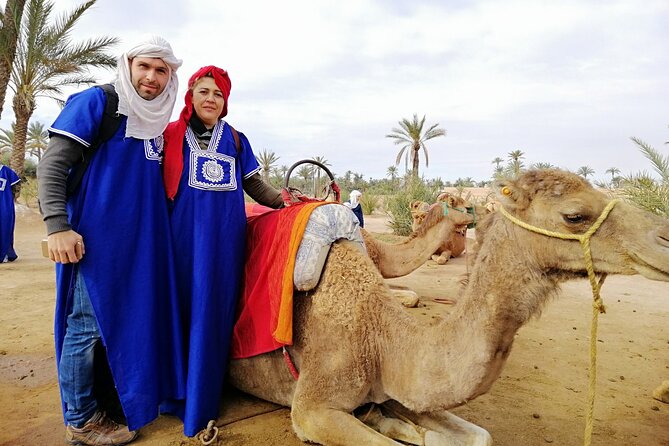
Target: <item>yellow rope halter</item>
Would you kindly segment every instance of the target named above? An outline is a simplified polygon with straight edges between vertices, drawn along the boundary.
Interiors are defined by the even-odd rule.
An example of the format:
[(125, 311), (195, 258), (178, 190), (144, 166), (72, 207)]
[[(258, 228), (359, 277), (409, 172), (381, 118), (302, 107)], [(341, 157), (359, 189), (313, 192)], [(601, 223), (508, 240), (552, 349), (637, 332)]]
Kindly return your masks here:
[(568, 234), (550, 231), (530, 225), (518, 219), (509, 213), (504, 207), (500, 207), (500, 213), (512, 222), (521, 227), (530, 231), (551, 237), (568, 240), (578, 240), (583, 250), (585, 264), (593, 294), (593, 314), (591, 326), (590, 341), (589, 395), (584, 438), (584, 446), (590, 446), (592, 440), (596, 378), (597, 331), (599, 313), (605, 313), (605, 308), (600, 295), (600, 290), (606, 277), (605, 273), (601, 274), (601, 279), (597, 281), (593, 266), (590, 245), (590, 239), (604, 221), (619, 200), (611, 200), (593, 224), (584, 234)]

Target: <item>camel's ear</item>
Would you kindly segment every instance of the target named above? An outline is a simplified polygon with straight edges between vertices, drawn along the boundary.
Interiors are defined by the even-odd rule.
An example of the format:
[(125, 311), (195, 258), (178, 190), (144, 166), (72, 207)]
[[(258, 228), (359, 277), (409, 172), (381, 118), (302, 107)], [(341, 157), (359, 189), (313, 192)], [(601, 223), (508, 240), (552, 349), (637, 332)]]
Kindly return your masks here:
[(497, 201), (501, 202), (501, 205), (510, 210), (524, 209), (528, 204), (527, 192), (520, 187), (512, 180), (497, 180), (493, 185)]

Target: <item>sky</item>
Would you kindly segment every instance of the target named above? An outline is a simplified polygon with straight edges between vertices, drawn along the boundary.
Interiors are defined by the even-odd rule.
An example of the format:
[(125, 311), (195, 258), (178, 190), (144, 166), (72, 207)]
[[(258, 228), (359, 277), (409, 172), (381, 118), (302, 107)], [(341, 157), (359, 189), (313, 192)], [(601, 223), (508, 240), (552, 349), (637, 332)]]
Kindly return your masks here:
[[(585, 165), (595, 170), (594, 181), (611, 178), (605, 171), (614, 166), (624, 175), (644, 171), (652, 173), (652, 166), (629, 137), (639, 137), (665, 156), (669, 154), (669, 50), (669, 3), (665, 0), (566, 0), (557, 2), (538, 0), (415, 0), (409, 1), (361, 0), (243, 0), (99, 0), (80, 20), (71, 39), (78, 41), (101, 35), (117, 36), (122, 40), (113, 53), (121, 54), (149, 33), (165, 36), (184, 63), (178, 72), (181, 84), (173, 118), (182, 107), (187, 79), (202, 65), (216, 65), (228, 70), (233, 84), (226, 121), (248, 137), (257, 156), (264, 149), (279, 156), (278, 165), (290, 165), (305, 158), (324, 157), (338, 176), (349, 170), (366, 178), (385, 178), (400, 149), (387, 135), (403, 118), (426, 117), (426, 127), (437, 123), (447, 135), (427, 141), (429, 167), (421, 151), (420, 173), (426, 178), (487, 180), (492, 176), (496, 156), (507, 161), (509, 152), (522, 150), (526, 167), (541, 161), (574, 171)], [(54, 100), (40, 100), (33, 119), (50, 126), (60, 110)], [(0, 126), (6, 129), (13, 120), (9, 92)], [(55, 11), (68, 11), (82, 1), (57, 0)], [(114, 78), (111, 71), (95, 71), (102, 83)], [(404, 173), (403, 161), (397, 168)]]

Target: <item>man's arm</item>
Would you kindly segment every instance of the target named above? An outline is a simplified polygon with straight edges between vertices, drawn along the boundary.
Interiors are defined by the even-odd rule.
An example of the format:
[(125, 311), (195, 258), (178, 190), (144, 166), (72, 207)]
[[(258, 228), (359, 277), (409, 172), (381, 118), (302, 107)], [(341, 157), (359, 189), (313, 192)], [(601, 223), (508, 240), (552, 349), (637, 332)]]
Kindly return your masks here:
[(244, 191), (259, 204), (276, 209), (283, 207), (284, 205), (283, 199), (280, 192), (263, 181), (259, 173), (257, 173), (247, 178), (243, 179), (242, 183)]
[(61, 263), (75, 263), (80, 260), (84, 252), (83, 238), (71, 228), (68, 222), (68, 216), (66, 207), (67, 199), (66, 193), (67, 185), (67, 178), (69, 171), (74, 164), (81, 160), (84, 148), (82, 144), (64, 136), (52, 134), (46, 151), (38, 166), (37, 172), (38, 180), (38, 193), (41, 212), (47, 228), (49, 251), (50, 259)]

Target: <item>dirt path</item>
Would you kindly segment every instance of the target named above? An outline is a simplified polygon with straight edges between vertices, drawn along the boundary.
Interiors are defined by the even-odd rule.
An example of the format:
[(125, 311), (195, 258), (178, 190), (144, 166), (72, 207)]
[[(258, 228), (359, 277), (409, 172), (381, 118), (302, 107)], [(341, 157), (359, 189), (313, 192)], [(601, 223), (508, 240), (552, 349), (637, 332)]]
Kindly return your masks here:
[[(586, 396), (591, 295), (588, 282), (567, 283), (559, 299), (549, 304), (541, 319), (532, 322), (519, 331), (510, 359), (500, 378), (489, 393), (453, 411), (459, 415), (488, 429), (498, 446), (582, 445)], [(29, 211), (18, 214), (15, 247), (20, 257), (15, 263), (0, 265), (0, 445), (63, 445), (63, 431), (53, 349), (54, 272), (49, 261), (41, 257), (39, 242), (44, 232), (39, 215)], [(653, 399), (650, 392), (669, 376), (669, 284), (649, 281), (638, 277), (609, 277), (602, 293), (609, 312), (600, 318), (598, 381), (593, 444), (605, 446), (669, 446), (669, 406)], [(291, 430), (289, 410), (231, 391), (230, 397), (222, 403), (220, 445), (302, 446)], [(441, 267), (429, 261), (411, 275), (388, 282), (411, 287), (422, 297), (421, 306), (409, 311), (429, 321), (449, 311), (449, 305), (434, 303), (434, 297), (458, 298), (457, 278), (465, 271), (465, 257), (460, 257)], [(180, 423), (174, 418), (162, 417), (142, 430), (141, 438), (133, 444), (159, 446), (198, 445), (197, 441), (182, 436)], [(376, 233), (385, 231), (383, 216), (366, 217), (366, 228)]]

